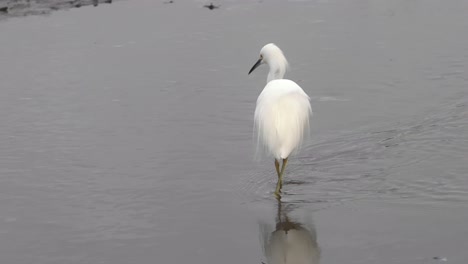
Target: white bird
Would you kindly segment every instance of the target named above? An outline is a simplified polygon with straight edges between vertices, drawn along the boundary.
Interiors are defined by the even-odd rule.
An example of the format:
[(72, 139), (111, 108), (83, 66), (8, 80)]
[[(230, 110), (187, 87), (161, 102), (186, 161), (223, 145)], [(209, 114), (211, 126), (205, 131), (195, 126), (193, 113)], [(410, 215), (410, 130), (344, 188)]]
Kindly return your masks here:
[[(267, 79), (267, 83), (257, 100), (254, 119), (258, 142), (261, 142), (271, 156), (275, 157), (275, 166), (278, 176), (278, 180), (275, 191), (275, 195), (278, 196), (282, 185), (282, 176), (289, 157), (292, 152), (298, 149), (303, 140), (305, 132), (309, 129), (309, 120), (312, 115), (312, 110), (309, 97), (298, 84), (293, 81), (283, 78), (288, 67), (288, 63), (281, 49), (271, 42), (262, 48), (260, 52), (260, 57), (249, 72), (249, 74), (261, 64), (268, 64), (269, 68), (269, 73)], [(279, 160), (283, 161), (281, 171), (279, 168)]]

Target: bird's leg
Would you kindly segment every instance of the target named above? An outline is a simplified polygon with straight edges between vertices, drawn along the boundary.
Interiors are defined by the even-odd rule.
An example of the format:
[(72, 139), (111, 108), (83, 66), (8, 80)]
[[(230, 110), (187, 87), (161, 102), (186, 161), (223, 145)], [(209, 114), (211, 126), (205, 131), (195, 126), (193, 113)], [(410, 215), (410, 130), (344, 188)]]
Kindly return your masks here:
[(275, 166), (278, 178), (279, 180), (280, 174), (279, 163), (277, 159), (275, 159)]
[(284, 159), (283, 158), (283, 163), (281, 169), (281, 171), (279, 171), (279, 163), (275, 158), (275, 166), (277, 170), (278, 174), (278, 180), (275, 191), (275, 194), (278, 198), (280, 190), (282, 187), (282, 178), (284, 170), (288, 160), (288, 158)]
[(282, 179), (283, 175), (288, 159), (288, 158), (284, 159), (283, 158), (283, 162), (282, 167), (280, 173), (279, 179), (280, 183), (280, 188), (282, 188)]
[(281, 181), (279, 177), (276, 185), (276, 188), (274, 194), (277, 199), (280, 199), (281, 197), (279, 193), (280, 193), (281, 185)]
[(284, 158), (286, 159), (283, 159), (283, 164), (281, 170), (281, 177), (283, 173), (288, 160), (288, 158)]
[(281, 179), (280, 172), (279, 163), (277, 159), (275, 159), (275, 166), (278, 177), (277, 185), (276, 186), (275, 193), (274, 193), (277, 198), (280, 198), (279, 193), (281, 186), (280, 177)]

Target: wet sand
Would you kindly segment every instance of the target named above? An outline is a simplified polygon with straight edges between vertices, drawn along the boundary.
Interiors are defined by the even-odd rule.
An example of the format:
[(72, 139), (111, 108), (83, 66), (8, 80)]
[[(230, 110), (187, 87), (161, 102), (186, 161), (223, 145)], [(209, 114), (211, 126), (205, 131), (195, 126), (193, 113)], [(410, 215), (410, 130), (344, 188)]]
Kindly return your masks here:
[[(0, 102), (0, 262), (10, 264), (125, 263), (267, 263), (268, 254), (282, 248), (271, 244), (289, 227), (309, 244), (310, 262), (375, 264), (416, 263), (466, 263), (468, 243), (468, 184), (466, 156), (468, 152), (468, 38), (465, 33), (468, 26), (465, 1), (322, 1), (240, 1), (220, 2), (220, 8), (212, 10), (203, 7), (206, 2), (190, 1), (167, 4), (157, 1), (117, 1), (111, 4), (54, 11), (46, 16), (9, 17), (0, 21), (0, 75), (2, 80)], [(297, 81), (312, 98), (312, 140), (287, 165), (281, 203), (274, 199), (275, 175), (273, 161), (267, 158), (255, 162), (252, 130), (255, 101), (266, 81), (267, 67), (259, 68), (254, 75), (247, 75), (262, 45), (273, 41), (283, 49), (291, 65), (285, 77)]]

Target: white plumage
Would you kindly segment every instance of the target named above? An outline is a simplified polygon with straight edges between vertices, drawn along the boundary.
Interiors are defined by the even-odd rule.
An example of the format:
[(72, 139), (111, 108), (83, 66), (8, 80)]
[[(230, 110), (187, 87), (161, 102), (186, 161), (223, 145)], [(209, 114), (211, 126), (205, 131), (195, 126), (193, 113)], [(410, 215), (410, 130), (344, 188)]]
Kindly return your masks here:
[(285, 79), (271, 80), (265, 87), (258, 98), (255, 113), (255, 124), (257, 132), (258, 140), (264, 144), (268, 149), (271, 155), (278, 160), (288, 158), (292, 151), (299, 147), (304, 135), (304, 133), (309, 126), (309, 117), (311, 110), (308, 96), (297, 84), (290, 80)]
[[(309, 120), (312, 113), (309, 96), (305, 93), (301, 87), (291, 80), (282, 79), (288, 67), (288, 63), (282, 51), (275, 44), (271, 43), (264, 46), (260, 52), (260, 58), (252, 68), (249, 73), (262, 64), (268, 64), (270, 69), (267, 79), (267, 84), (259, 96), (257, 100), (254, 119), (258, 142), (263, 145), (271, 156), (275, 157), (275, 164), (279, 179), (275, 193), (278, 195), (279, 189), (281, 185), (282, 175), (288, 158), (291, 153), (298, 149), (303, 140), (304, 134), (309, 128)], [(283, 165), (280, 172), (278, 160), (283, 160)]]

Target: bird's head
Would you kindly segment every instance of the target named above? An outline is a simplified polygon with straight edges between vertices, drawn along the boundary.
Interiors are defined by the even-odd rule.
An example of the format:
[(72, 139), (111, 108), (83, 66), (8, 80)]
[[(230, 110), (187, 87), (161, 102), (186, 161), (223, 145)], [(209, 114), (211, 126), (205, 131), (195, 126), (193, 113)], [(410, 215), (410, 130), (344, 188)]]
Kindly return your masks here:
[(255, 70), (256, 68), (262, 64), (268, 64), (270, 68), (270, 70), (274, 69), (275, 71), (278, 70), (284, 73), (287, 67), (288, 67), (288, 63), (281, 49), (273, 43), (269, 43), (262, 48), (260, 52), (260, 57), (254, 65), (250, 70), (248, 74), (249, 74)]

